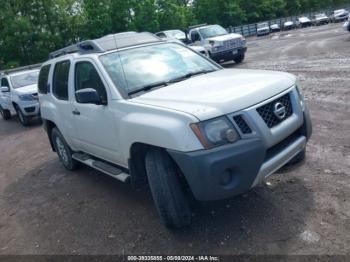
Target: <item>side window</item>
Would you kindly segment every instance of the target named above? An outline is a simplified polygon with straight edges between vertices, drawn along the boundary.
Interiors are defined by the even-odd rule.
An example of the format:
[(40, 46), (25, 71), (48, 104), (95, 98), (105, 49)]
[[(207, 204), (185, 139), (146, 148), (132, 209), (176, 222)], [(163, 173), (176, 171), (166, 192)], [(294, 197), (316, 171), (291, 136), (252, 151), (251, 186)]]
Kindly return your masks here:
[(68, 81), (69, 77), (70, 61), (64, 61), (56, 63), (54, 72), (53, 81), (53, 85), (52, 89), (55, 96), (57, 98), (61, 100), (68, 100)]
[(1, 82), (1, 86), (4, 87), (9, 87), (9, 84), (7, 79), (6, 78), (2, 78)]
[(200, 41), (200, 37), (197, 31), (192, 31), (191, 34), (191, 41), (194, 42)]
[(79, 62), (76, 64), (75, 71), (75, 91), (81, 90), (82, 89), (91, 88), (96, 90), (100, 97), (102, 102), (107, 102), (107, 95), (105, 87), (97, 71), (94, 66), (94, 65), (89, 62)]
[(47, 65), (42, 67), (39, 74), (38, 85), (38, 89), (39, 93), (43, 94), (47, 94), (48, 92), (48, 77), (51, 65)]

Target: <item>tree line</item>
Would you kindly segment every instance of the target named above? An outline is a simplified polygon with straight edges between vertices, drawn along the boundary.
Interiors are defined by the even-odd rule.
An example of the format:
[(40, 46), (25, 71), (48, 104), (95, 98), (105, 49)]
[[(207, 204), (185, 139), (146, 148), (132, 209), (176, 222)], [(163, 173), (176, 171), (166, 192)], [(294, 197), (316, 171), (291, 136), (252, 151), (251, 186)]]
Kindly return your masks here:
[(100, 37), (107, 34), (128, 31), (145, 31), (154, 32), (169, 29), (184, 29), (190, 25), (202, 23), (216, 23), (226, 27), (266, 20), (334, 7), (347, 4), (349, 0), (0, 0), (0, 69), (8, 68), (45, 61), (50, 52), (82, 40)]

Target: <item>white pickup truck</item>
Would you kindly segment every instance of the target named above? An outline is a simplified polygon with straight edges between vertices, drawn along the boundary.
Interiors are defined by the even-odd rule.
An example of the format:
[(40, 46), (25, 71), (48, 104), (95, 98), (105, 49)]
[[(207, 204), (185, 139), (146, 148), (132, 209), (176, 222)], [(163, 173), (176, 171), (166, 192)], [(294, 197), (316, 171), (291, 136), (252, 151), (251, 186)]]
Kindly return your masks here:
[(191, 26), (189, 29), (189, 37), (191, 41), (193, 46), (200, 46), (204, 47), (207, 51), (211, 59), (218, 63), (222, 62), (231, 61), (235, 61), (236, 63), (240, 63), (244, 60), (247, 49), (246, 40), (242, 35), (234, 33), (228, 33), (226, 29), (225, 29), (219, 25), (198, 25), (196, 26)]
[(43, 122), (52, 148), (58, 155), (60, 160), (67, 169), (73, 170), (82, 163), (124, 182), (130, 182), (136, 188), (149, 184), (158, 212), (164, 224), (170, 227), (182, 227), (190, 224), (192, 215), (188, 199), (190, 193), (199, 201), (217, 200), (231, 197), (250, 190), (286, 164), (301, 161), (305, 156), (305, 148), (312, 131), (309, 112), (295, 75), (279, 72), (255, 70), (225, 69), (182, 44), (163, 41), (149, 33), (111, 35), (98, 39), (85, 41), (52, 53), (51, 59), (43, 64), (40, 74), (39, 91)]
[(29, 66), (8, 70), (1, 72), (0, 77), (1, 88), (0, 97), (0, 109), (1, 115), (4, 120), (7, 120), (11, 118), (12, 114), (17, 114), (20, 122), (24, 127), (30, 124), (31, 119), (36, 118), (40, 118), (40, 108), (38, 98), (38, 93), (37, 86), (39, 70), (40, 65), (32, 65)]

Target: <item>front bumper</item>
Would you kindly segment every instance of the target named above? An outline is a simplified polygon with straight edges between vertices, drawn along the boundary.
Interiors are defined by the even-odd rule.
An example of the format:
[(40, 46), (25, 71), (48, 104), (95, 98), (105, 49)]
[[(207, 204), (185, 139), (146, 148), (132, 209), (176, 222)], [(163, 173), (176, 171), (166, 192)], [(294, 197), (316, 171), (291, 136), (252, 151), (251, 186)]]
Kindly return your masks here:
[(211, 53), (210, 58), (216, 62), (220, 62), (233, 60), (245, 54), (247, 50), (247, 47), (242, 47), (234, 49), (216, 53)]
[[(279, 138), (280, 140), (274, 144), (268, 145), (261, 135), (243, 139), (235, 143), (219, 147), (209, 150), (203, 150), (192, 152), (181, 152), (168, 150), (170, 155), (181, 170), (185, 177), (196, 199), (200, 201), (208, 201), (224, 199), (241, 194), (256, 186), (267, 177), (275, 172), (290, 161), (299, 153), (305, 149), (308, 140), (311, 136), (312, 132), (312, 128), (310, 115), (306, 104), (304, 112), (300, 112), (301, 123), (294, 129), (289, 131)], [(293, 115), (290, 120), (293, 121)]]
[(38, 101), (22, 101), (19, 105), (20, 108), (23, 114), (28, 117), (35, 117), (40, 116), (40, 106)]

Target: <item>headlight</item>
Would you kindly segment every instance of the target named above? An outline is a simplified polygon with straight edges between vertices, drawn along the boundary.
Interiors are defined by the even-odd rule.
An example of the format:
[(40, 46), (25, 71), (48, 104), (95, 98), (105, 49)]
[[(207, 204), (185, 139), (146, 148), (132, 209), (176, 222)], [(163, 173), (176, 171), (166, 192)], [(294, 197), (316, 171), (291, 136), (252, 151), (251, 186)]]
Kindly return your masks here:
[(23, 94), (25, 95), (20, 95), (18, 96), (21, 101), (34, 101), (34, 97), (30, 94)]
[(227, 118), (226, 116), (221, 117), (206, 121), (195, 124), (191, 124), (192, 129), (206, 150), (208, 149), (222, 145), (235, 142), (240, 139), (239, 135), (232, 124)]
[(298, 95), (300, 103), (301, 106), (303, 111), (305, 110), (305, 103), (304, 98), (303, 96), (300, 88), (299, 85), (296, 85), (296, 88)]
[(242, 36), (241, 41), (242, 46), (244, 46), (245, 47), (247, 42), (245, 38), (243, 37)]

